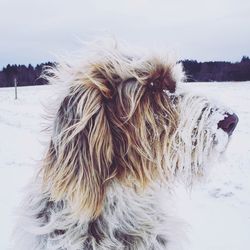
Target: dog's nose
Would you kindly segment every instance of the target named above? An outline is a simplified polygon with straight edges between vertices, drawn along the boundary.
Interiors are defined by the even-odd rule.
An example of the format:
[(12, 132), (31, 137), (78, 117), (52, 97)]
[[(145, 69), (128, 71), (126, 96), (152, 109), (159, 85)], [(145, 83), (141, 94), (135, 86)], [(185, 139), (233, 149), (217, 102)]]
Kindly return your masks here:
[(230, 136), (233, 132), (237, 124), (239, 119), (237, 115), (236, 114), (232, 114), (226, 113), (226, 114), (225, 118), (218, 123), (218, 128), (221, 128), (223, 130)]

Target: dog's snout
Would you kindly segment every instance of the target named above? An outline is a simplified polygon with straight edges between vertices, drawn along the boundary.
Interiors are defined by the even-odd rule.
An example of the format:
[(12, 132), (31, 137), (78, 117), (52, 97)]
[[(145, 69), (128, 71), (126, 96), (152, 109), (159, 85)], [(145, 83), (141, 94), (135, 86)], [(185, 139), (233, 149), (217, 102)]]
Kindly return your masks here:
[(218, 128), (221, 128), (223, 130), (230, 136), (233, 132), (237, 125), (239, 119), (237, 115), (235, 114), (231, 114), (227, 113), (226, 112), (225, 117), (223, 120), (219, 121), (218, 126)]

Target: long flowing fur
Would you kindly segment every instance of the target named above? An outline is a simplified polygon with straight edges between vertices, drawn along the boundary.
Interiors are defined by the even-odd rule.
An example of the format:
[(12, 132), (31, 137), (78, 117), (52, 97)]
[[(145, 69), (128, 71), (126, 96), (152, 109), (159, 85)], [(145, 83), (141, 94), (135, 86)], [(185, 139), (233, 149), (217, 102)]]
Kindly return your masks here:
[(219, 137), (216, 124), (222, 119), (224, 110), (215, 107), (205, 98), (184, 93), (180, 94), (177, 90), (177, 84), (184, 78), (181, 65), (163, 56), (149, 55), (139, 56), (126, 54), (117, 43), (108, 48), (99, 47), (79, 64), (62, 63), (46, 72), (49, 83), (60, 83), (67, 87), (66, 93), (56, 111), (50, 143), (35, 184), (30, 185), (32, 190), (23, 205), (25, 213), (19, 223), (17, 249), (42, 250), (123, 249), (179, 249), (180, 222), (171, 215), (171, 208), (164, 210), (160, 203), (159, 194), (164, 194), (170, 202), (168, 189), (174, 179), (181, 175), (191, 182), (194, 176), (202, 174), (205, 163), (211, 155), (219, 141)]

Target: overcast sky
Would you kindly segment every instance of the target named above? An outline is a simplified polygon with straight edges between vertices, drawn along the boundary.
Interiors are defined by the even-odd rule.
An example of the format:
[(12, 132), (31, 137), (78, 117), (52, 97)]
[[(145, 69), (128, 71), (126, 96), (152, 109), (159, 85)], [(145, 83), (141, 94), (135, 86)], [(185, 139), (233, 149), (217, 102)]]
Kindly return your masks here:
[(239, 61), (244, 54), (250, 56), (250, 0), (146, 0), (38, 0), (0, 0), (0, 67), (9, 63), (14, 64), (33, 64), (55, 59), (54, 54), (61, 54), (79, 49), (82, 45), (78, 40), (90, 40), (95, 37), (109, 34), (133, 44), (145, 47), (165, 47), (172, 50), (182, 59), (196, 59), (201, 61), (212, 60), (220, 60)]

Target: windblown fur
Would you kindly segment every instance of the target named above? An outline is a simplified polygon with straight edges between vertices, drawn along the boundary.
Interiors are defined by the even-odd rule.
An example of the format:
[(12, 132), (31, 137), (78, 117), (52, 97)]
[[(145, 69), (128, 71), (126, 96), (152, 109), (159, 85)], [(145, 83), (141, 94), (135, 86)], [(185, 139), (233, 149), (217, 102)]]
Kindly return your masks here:
[(15, 250), (51, 250), (148, 249), (180, 249), (181, 223), (171, 215), (171, 209), (161, 206), (161, 199), (169, 199), (169, 189), (174, 180), (180, 176), (191, 184), (193, 177), (202, 175), (205, 164), (220, 143), (220, 136), (226, 138), (220, 148), (224, 150), (228, 140), (227, 136), (217, 129), (217, 122), (223, 118), (224, 110), (212, 105), (206, 98), (186, 93), (181, 93), (177, 87), (184, 77), (181, 65), (165, 56), (153, 55), (128, 55), (115, 43), (108, 48), (101, 46), (77, 64), (61, 63), (46, 73), (49, 82), (66, 86), (66, 94), (62, 97), (54, 118), (51, 139), (39, 173), (35, 181), (30, 187), (30, 191), (23, 205), (23, 213), (16, 231)]

